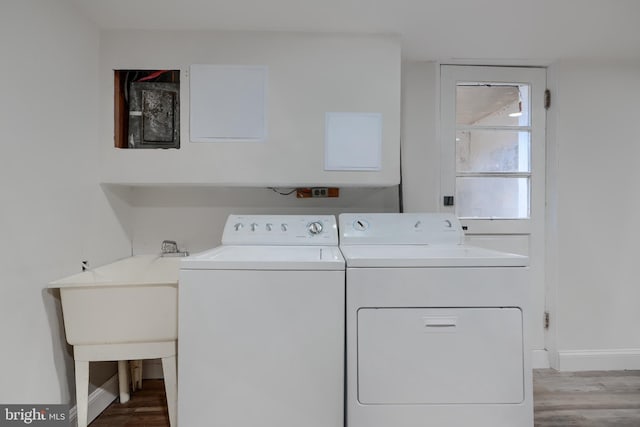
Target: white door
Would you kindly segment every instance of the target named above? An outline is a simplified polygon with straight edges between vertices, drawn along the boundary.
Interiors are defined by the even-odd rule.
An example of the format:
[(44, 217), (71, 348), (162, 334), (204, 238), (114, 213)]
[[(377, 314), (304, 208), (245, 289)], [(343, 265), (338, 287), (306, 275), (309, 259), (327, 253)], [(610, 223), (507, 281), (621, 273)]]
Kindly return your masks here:
[(548, 364), (545, 348), (544, 314), (545, 310), (544, 260), (545, 178), (545, 123), (544, 94), (546, 87), (546, 69), (539, 68), (457, 66), (443, 65), (441, 69), (441, 106), (440, 130), (442, 150), (441, 202), (443, 211), (456, 213), (465, 228), (468, 241), (476, 245), (530, 256), (532, 283), (530, 319), (534, 367), (542, 367)]

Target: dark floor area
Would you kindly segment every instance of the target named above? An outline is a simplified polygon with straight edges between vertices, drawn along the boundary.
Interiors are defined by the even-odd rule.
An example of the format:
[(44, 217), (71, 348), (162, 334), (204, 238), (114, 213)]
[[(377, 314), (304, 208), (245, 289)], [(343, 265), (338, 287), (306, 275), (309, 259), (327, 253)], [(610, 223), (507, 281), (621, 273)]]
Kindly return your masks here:
[[(535, 427), (640, 427), (640, 371), (622, 371), (558, 372), (551, 370), (534, 370), (534, 401)], [(169, 427), (163, 380), (144, 380), (143, 389), (133, 393), (130, 401), (124, 404), (114, 402), (89, 426), (94, 427)]]

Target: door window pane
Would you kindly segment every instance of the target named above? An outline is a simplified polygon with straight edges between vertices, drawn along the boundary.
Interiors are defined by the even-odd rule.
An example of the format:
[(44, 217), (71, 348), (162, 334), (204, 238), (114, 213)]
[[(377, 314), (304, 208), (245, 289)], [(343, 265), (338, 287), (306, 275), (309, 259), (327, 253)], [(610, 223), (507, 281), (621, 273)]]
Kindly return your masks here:
[(456, 168), (458, 172), (530, 172), (530, 133), (526, 131), (494, 130), (465, 130), (456, 132)]
[(462, 218), (499, 218), (520, 219), (529, 217), (529, 178), (523, 177), (457, 177), (456, 184), (457, 215)]
[(456, 87), (456, 124), (461, 126), (530, 126), (529, 101), (529, 86), (524, 84), (510, 83), (494, 83), (471, 82), (467, 83), (458, 83)]

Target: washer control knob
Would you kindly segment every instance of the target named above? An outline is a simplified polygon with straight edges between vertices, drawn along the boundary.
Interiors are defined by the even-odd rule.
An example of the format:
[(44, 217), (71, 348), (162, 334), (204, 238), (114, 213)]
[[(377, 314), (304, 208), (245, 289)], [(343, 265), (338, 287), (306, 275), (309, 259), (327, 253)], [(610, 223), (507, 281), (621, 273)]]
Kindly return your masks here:
[(256, 231), (258, 225), (257, 223), (253, 223), (250, 225), (251, 229), (252, 232)]
[(271, 231), (272, 229), (272, 225), (271, 223), (267, 223), (265, 226), (265, 227), (267, 231)]
[(358, 219), (353, 224), (354, 229), (358, 231), (365, 231), (369, 226), (368, 222), (364, 220)]
[(316, 235), (320, 234), (323, 230), (323, 226), (321, 222), (317, 221), (313, 222), (308, 225), (308, 230), (311, 235)]
[(235, 231), (238, 231), (243, 228), (244, 225), (241, 223), (236, 223), (234, 226)]
[(281, 230), (284, 232), (286, 232), (288, 228), (288, 225), (286, 223), (282, 223), (281, 226)]

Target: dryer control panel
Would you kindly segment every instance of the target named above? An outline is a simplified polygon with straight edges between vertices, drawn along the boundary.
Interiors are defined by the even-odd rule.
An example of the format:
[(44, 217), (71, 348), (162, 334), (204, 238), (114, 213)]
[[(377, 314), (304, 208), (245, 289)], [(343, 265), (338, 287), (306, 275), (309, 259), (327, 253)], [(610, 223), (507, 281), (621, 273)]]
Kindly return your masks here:
[(339, 214), (340, 236), (340, 245), (405, 245), (410, 244), (423, 245), (444, 244), (455, 245), (462, 244), (464, 240), (464, 234), (461, 223), (455, 215), (447, 213), (367, 213), (363, 214)]
[(338, 232), (336, 218), (332, 215), (318, 215), (314, 216), (300, 215), (229, 215), (223, 233), (222, 241), (223, 245), (323, 245), (327, 246), (338, 245)]

